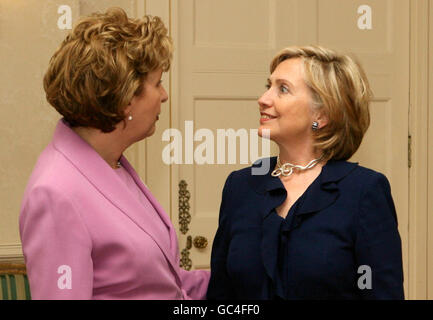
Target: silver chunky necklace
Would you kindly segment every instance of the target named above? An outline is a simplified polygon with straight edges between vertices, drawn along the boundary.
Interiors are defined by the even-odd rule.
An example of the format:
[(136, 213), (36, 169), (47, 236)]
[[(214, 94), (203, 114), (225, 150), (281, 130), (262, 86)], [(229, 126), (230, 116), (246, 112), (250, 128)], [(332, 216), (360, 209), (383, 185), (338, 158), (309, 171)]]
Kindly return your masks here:
[(300, 171), (304, 171), (312, 168), (321, 160), (323, 156), (317, 159), (314, 159), (311, 161), (305, 166), (296, 165), (289, 163), (285, 163), (281, 165), (279, 156), (278, 155), (277, 162), (277, 168), (270, 174), (274, 177), (277, 177), (281, 175), (286, 177), (291, 175), (293, 173), (294, 169), (298, 169)]

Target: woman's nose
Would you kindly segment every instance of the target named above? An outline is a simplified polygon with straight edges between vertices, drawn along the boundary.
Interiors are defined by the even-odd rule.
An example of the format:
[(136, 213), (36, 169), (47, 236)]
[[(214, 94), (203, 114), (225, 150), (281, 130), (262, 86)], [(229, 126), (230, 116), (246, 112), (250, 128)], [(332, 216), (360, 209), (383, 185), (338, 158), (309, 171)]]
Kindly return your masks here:
[(168, 99), (168, 95), (164, 87), (162, 87), (162, 91), (161, 100), (162, 103), (166, 102)]
[(266, 108), (270, 107), (272, 104), (272, 100), (270, 96), (269, 90), (268, 90), (258, 99), (258, 103), (261, 107)]

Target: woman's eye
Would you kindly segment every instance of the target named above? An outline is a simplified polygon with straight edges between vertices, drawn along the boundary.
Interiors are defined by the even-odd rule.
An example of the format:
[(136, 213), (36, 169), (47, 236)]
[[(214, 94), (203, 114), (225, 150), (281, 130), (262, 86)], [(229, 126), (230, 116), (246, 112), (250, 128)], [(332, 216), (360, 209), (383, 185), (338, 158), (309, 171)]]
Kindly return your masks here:
[(287, 87), (283, 86), (281, 86), (280, 89), (281, 92), (284, 93), (288, 93), (289, 91)]
[(271, 84), (266, 84), (265, 87), (268, 91), (269, 90), (271, 86), (269, 85)]

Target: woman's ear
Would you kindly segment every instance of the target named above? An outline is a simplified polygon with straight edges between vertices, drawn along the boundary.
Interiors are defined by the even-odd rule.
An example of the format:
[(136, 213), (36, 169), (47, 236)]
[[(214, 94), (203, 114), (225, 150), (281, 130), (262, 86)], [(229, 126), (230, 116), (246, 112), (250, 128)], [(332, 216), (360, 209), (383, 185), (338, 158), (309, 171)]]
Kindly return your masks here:
[(324, 127), (328, 124), (329, 121), (327, 116), (322, 112), (317, 112), (314, 118), (317, 123), (318, 121), (318, 129), (320, 129)]
[(124, 113), (125, 117), (129, 116), (130, 112), (131, 113), (132, 108), (131, 101), (124, 109)]

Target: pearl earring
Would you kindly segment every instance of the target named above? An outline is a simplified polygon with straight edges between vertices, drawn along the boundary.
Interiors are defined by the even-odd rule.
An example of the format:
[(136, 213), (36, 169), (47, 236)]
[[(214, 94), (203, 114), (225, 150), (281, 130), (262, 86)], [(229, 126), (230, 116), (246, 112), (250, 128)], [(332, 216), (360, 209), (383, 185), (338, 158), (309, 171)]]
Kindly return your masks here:
[(128, 118), (129, 122), (130, 121), (133, 119), (132, 115), (129, 115)]
[(312, 125), (312, 130), (316, 131), (317, 129), (318, 131), (319, 125), (317, 121), (316, 121), (314, 121)]

